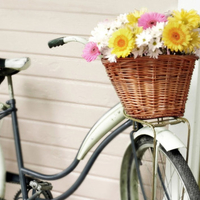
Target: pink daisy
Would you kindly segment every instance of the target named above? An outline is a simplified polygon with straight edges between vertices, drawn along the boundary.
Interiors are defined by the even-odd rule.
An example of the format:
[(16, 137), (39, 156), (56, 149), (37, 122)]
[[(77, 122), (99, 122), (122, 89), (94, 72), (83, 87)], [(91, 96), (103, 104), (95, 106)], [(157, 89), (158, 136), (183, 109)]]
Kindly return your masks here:
[(159, 22), (165, 22), (167, 21), (167, 17), (163, 14), (158, 13), (154, 12), (150, 12), (152, 13), (146, 13), (142, 15), (141, 16), (138, 20), (138, 26), (142, 26), (143, 28), (144, 29), (151, 28), (151, 27), (156, 25), (158, 21)]
[(90, 42), (86, 44), (84, 49), (83, 52), (82, 57), (86, 59), (87, 62), (90, 62), (96, 59), (99, 54), (100, 56), (100, 52), (96, 44), (97, 43), (91, 42)]

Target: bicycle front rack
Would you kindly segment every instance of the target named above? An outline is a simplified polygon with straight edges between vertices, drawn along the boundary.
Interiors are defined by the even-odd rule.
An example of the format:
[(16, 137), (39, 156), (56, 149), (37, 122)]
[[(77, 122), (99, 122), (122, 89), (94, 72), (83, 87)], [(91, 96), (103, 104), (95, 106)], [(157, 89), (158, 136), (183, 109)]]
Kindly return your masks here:
[[(153, 161), (153, 184), (152, 200), (156, 199), (156, 183), (157, 171), (157, 167), (158, 153), (157, 155), (158, 149), (156, 137), (156, 133), (155, 128), (158, 127), (162, 127), (170, 125), (175, 125), (181, 123), (186, 123), (188, 127), (187, 147), (186, 156), (186, 162), (188, 163), (189, 152), (190, 142), (190, 134), (191, 130), (189, 121), (185, 118), (172, 117), (166, 118), (158, 118), (146, 121), (144, 120), (133, 118), (130, 116), (126, 114), (125, 109), (124, 112), (124, 116), (129, 119), (133, 121), (133, 130), (131, 133), (131, 138), (133, 150), (134, 157), (135, 155), (136, 164), (137, 166), (137, 158), (135, 150), (133, 134), (139, 130), (139, 124), (142, 124), (143, 126), (147, 126), (151, 128), (153, 132), (154, 136), (154, 140)], [(138, 177), (141, 187), (142, 192), (145, 200), (147, 200), (146, 199), (143, 187), (141, 183), (141, 177), (139, 169), (136, 165)]]

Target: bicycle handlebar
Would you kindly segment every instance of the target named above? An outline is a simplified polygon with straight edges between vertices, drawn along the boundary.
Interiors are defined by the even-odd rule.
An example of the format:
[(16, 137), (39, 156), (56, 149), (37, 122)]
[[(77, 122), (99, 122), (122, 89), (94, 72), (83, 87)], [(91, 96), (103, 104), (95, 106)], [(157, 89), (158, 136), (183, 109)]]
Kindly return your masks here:
[(78, 42), (84, 44), (85, 44), (89, 41), (84, 38), (77, 36), (68, 36), (66, 37), (62, 37), (54, 39), (48, 42), (49, 49), (50, 48), (60, 46), (65, 44), (69, 42)]
[(49, 48), (56, 47), (57, 46), (64, 45), (65, 44), (63, 40), (64, 39), (62, 36), (61, 38), (57, 38), (50, 41), (48, 43)]

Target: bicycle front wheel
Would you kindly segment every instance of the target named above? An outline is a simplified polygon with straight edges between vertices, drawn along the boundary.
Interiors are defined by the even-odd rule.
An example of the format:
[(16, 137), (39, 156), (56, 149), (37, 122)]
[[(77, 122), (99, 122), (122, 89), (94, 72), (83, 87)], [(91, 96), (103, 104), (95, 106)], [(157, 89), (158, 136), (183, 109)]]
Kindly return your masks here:
[[(200, 192), (197, 184), (192, 173), (187, 164), (178, 150), (174, 150), (167, 152), (160, 144), (158, 151), (158, 160), (157, 177), (156, 196), (156, 200), (200, 200)], [(153, 138), (147, 136), (143, 136), (135, 141), (137, 155), (139, 162), (139, 166), (146, 198), (148, 200), (152, 200), (153, 166)], [(141, 191), (136, 170), (135, 163), (132, 152), (131, 144), (125, 154), (121, 170), (121, 200), (143, 200), (144, 198)]]

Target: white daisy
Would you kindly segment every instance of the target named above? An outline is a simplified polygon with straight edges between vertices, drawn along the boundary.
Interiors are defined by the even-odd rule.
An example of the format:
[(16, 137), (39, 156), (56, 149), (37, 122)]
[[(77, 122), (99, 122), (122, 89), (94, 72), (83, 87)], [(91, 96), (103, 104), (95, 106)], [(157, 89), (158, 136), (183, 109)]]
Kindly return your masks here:
[(163, 13), (165, 14), (167, 18), (171, 16), (172, 16), (172, 11), (170, 10), (167, 11)]
[(128, 23), (127, 14), (125, 13), (126, 14), (121, 14), (117, 17), (116, 21), (121, 22), (119, 23), (124, 24)]
[(100, 51), (101, 51), (102, 48), (108, 45), (108, 36), (107, 38), (106, 34), (105, 34), (101, 33), (103, 34), (99, 34), (89, 38), (90, 43), (91, 41), (96, 43)]
[(91, 33), (91, 38), (90, 36), (89, 41), (95, 42), (97, 45), (100, 51), (101, 51), (101, 47), (102, 49), (103, 47), (108, 45), (108, 41), (110, 36), (112, 33), (110, 31), (110, 26), (112, 22), (111, 22), (107, 20), (106, 21), (99, 23), (98, 24)]
[(162, 43), (160, 38), (159, 37), (157, 38), (152, 38), (149, 43), (149, 49), (153, 51), (155, 51), (157, 49), (162, 47), (163, 45), (163, 43)]
[(134, 54), (134, 58), (138, 58), (136, 57), (141, 56), (142, 58), (144, 51), (144, 47), (142, 46), (138, 48), (134, 48), (132, 51), (133, 56)]
[(113, 22), (110, 27), (110, 32), (114, 32), (120, 28), (122, 27), (122, 23), (119, 21), (115, 21), (117, 20), (113, 21)]
[(136, 43), (137, 47), (145, 46), (148, 45), (148, 44), (152, 38), (152, 37), (148, 29), (146, 30), (145, 30), (139, 34), (137, 35), (136, 36)]
[(116, 20), (114, 20), (110, 26), (110, 31), (114, 32), (120, 28), (123, 28), (127, 22), (127, 18), (125, 13), (124, 15), (120, 15)]
[(102, 52), (103, 58), (107, 58), (109, 61), (109, 62), (113, 63), (111, 62), (117, 62), (116, 58), (117, 60), (117, 56), (116, 55), (111, 53), (112, 49), (111, 49), (107, 47), (106, 47), (102, 49)]
[(152, 26), (151, 31), (152, 38), (153, 37), (161, 37), (163, 32), (163, 30), (165, 26), (166, 23), (164, 22), (159, 22), (155, 25), (157, 26)]
[(162, 54), (163, 53), (159, 50), (161, 49), (157, 49), (154, 51), (149, 50), (148, 54), (147, 54), (150, 58), (154, 58), (158, 59), (158, 55)]
[(110, 63), (117, 62), (116, 58), (118, 57), (114, 54), (109, 54), (111, 55), (106, 55), (108, 56), (104, 57), (108, 59)]

